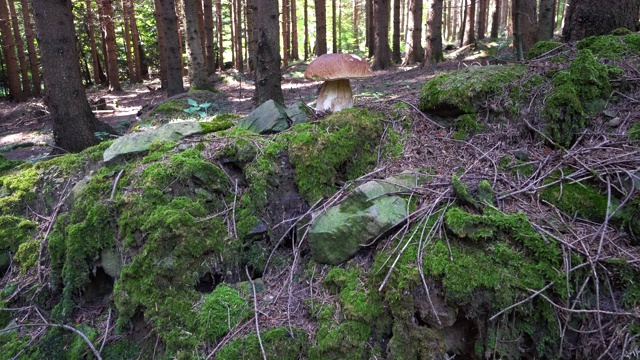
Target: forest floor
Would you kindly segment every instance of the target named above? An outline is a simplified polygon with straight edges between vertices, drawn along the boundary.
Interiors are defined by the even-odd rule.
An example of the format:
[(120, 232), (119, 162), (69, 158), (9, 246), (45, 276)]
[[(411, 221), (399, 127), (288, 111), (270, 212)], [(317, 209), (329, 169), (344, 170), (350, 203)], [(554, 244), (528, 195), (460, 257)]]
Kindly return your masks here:
[[(53, 149), (52, 119), (42, 98), (36, 98), (26, 102), (17, 104), (6, 100), (0, 102), (0, 153), (9, 159), (35, 161), (47, 158)], [(370, 79), (351, 81), (356, 105), (378, 108), (385, 108), (392, 103), (400, 101), (416, 106), (422, 85), (438, 72), (458, 69), (479, 61), (471, 58), (466, 60), (451, 60), (426, 68), (415, 66), (395, 66), (387, 70), (377, 71)], [(153, 78), (141, 84), (130, 84), (123, 82), (123, 92), (109, 92), (106, 88), (97, 87), (87, 88), (87, 96), (91, 105), (102, 99), (106, 102), (107, 110), (96, 111), (97, 119), (107, 123), (120, 132), (124, 133), (130, 125), (134, 124), (144, 112), (167, 99), (166, 91), (157, 90), (160, 86), (159, 79)], [(227, 71), (220, 75), (214, 75), (212, 79), (217, 90), (225, 94), (226, 103), (222, 107), (230, 113), (245, 115), (255, 108), (252, 98), (254, 87), (248, 75), (232, 71)], [(308, 63), (299, 61), (284, 68), (282, 86), (286, 106), (300, 100), (312, 106), (321, 83), (305, 80), (303, 74)]]

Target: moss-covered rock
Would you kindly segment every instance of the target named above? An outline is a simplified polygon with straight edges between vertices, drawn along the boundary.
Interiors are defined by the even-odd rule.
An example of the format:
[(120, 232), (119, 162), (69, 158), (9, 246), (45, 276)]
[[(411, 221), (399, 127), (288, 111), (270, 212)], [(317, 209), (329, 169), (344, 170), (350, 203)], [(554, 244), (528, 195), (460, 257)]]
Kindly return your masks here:
[(421, 90), (419, 106), (420, 110), (426, 112), (448, 117), (456, 117), (463, 114), (473, 114), (484, 104), (489, 96), (501, 92), (506, 85), (524, 74), (526, 67), (521, 65), (511, 65), (507, 66), (474, 66), (461, 70), (440, 75), (427, 82)]
[(627, 30), (627, 31), (614, 31), (611, 35), (591, 36), (584, 38), (576, 43), (576, 47), (580, 50), (590, 50), (596, 57), (617, 60), (621, 59), (624, 55), (636, 55), (640, 54), (640, 34), (631, 32)]
[(202, 332), (202, 338), (209, 342), (213, 342), (217, 340), (227, 333), (240, 322), (244, 320), (251, 314), (248, 301), (238, 293), (237, 289), (221, 284), (210, 294), (205, 296), (204, 302), (199, 312), (200, 331)]
[[(275, 358), (285, 360), (295, 360), (305, 357), (308, 346), (308, 337), (302, 330), (295, 328), (278, 327), (261, 332), (261, 341), (268, 358)], [(234, 360), (238, 359), (255, 360), (259, 360), (264, 359), (262, 352), (260, 343), (257, 335), (254, 333), (243, 338), (234, 340), (222, 348), (216, 355), (216, 359), (221, 360)]]
[(548, 41), (540, 41), (535, 44), (527, 51), (526, 58), (529, 59), (533, 59), (538, 57), (562, 46), (563, 44), (557, 41), (550, 40)]
[(145, 127), (158, 125), (167, 123), (173, 120), (196, 120), (200, 119), (200, 115), (184, 111), (193, 108), (189, 101), (194, 102), (199, 105), (205, 103), (211, 104), (211, 106), (205, 109), (209, 117), (219, 112), (223, 112), (225, 108), (222, 94), (210, 91), (206, 89), (195, 90), (176, 96), (161, 103), (148, 113), (142, 116), (139, 124), (137, 124), (132, 130), (143, 130)]

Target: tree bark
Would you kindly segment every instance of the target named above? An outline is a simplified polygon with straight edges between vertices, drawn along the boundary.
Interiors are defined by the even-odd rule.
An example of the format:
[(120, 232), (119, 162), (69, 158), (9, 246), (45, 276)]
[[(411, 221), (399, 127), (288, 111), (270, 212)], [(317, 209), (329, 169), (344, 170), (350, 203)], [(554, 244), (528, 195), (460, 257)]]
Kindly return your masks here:
[(524, 60), (524, 49), (523, 42), (522, 27), (521, 23), (522, 17), (520, 15), (522, 11), (522, 2), (527, 0), (513, 0), (512, 7), (512, 14), (513, 18), (512, 25), (513, 23), (514, 45), (515, 50), (516, 49), (517, 58), (520, 62)]
[(46, 93), (46, 101), (53, 120), (53, 131), (56, 147), (64, 151), (78, 152), (99, 142), (94, 133), (98, 130), (98, 123), (89, 106), (82, 80), (78, 60), (78, 52), (76, 45), (71, 0), (32, 0), (38, 42), (42, 58)]
[(397, 64), (402, 61), (401, 57), (400, 48), (400, 0), (393, 0), (393, 21), (392, 44), (392, 59), (393, 63)]
[(130, 20), (131, 32), (134, 50), (134, 59), (135, 81), (137, 83), (142, 83), (144, 75), (143, 70), (143, 55), (142, 46), (140, 42), (140, 38), (138, 29), (137, 24), (137, 20), (135, 14), (135, 9), (132, 1), (131, 5)]
[(18, 19), (15, 8), (14, 0), (9, 0), (8, 2), (11, 19), (13, 30), (20, 68), (22, 84), (23, 93), (25, 97), (29, 97), (32, 95), (31, 90), (31, 86), (28, 71), (29, 66), (28, 66), (25, 54), (24, 45), (20, 33), (20, 29)]
[(161, 87), (166, 90), (168, 87), (168, 68), (166, 51), (166, 47), (164, 19), (162, 7), (162, 0), (154, 0), (154, 16), (156, 21), (157, 33), (158, 48), (160, 67), (160, 73)]
[(388, 69), (391, 65), (391, 50), (390, 50), (388, 37), (389, 33), (389, 22), (390, 0), (373, 0), (375, 18), (374, 19), (375, 24), (374, 41), (375, 46), (374, 53), (375, 58), (371, 69), (377, 70)]
[(420, 63), (424, 60), (424, 50), (421, 43), (422, 33), (423, 0), (409, 0), (409, 10), (408, 17), (409, 31), (411, 35), (406, 43), (406, 53), (403, 65), (410, 65)]
[(205, 48), (205, 61), (207, 69), (208, 74), (213, 74), (215, 71), (214, 32), (213, 8), (213, 4), (212, 0), (204, 0), (203, 3), (204, 28)]
[(353, 46), (356, 51), (360, 50), (359, 49), (359, 28), (358, 24), (359, 16), (359, 4), (358, 0), (353, 0), (353, 33), (353, 41), (354, 39)]
[(224, 41), (223, 34), (222, 9), (221, 0), (216, 0), (216, 17), (218, 33), (218, 64), (220, 72), (224, 71), (224, 59), (223, 52), (224, 54), (223, 39)]
[(282, 24), (281, 28), (282, 36), (282, 66), (288, 66), (290, 40), (289, 25), (289, 15), (288, 6), (289, 0), (282, 0), (282, 7), (281, 11), (282, 17)]
[(537, 41), (538, 28), (537, 25), (537, 0), (520, 0), (521, 9), (519, 18), (520, 22), (522, 41), (522, 50), (525, 54)]
[(490, 37), (494, 39), (498, 37), (501, 26), (501, 10), (502, 0), (494, 0), (495, 2), (495, 6), (494, 11), (492, 15), (492, 23)]
[(100, 84), (102, 82), (101, 78), (99, 60), (97, 48), (95, 38), (95, 34), (94, 21), (93, 14), (91, 8), (91, 0), (86, 0), (85, 3), (87, 10), (85, 16), (85, 24), (89, 42), (92, 60), (93, 78), (96, 85)]
[(540, 0), (540, 6), (538, 22), (538, 40), (549, 40), (553, 38), (553, 34), (555, 26), (555, 0)]
[(173, 0), (160, 0), (162, 3), (162, 7), (165, 41), (165, 54), (167, 66), (167, 96), (170, 97), (184, 92), (184, 87), (182, 73), (182, 54), (179, 37), (178, 28), (178, 21), (175, 9), (175, 4)]
[(458, 33), (458, 45), (460, 46), (464, 45), (465, 41), (465, 35), (467, 23), (467, 14), (468, 16), (467, 1), (469, 0), (461, 0), (462, 4), (462, 7), (460, 13), (460, 29)]
[(487, 22), (486, 22), (488, 10), (488, 0), (479, 0), (478, 5), (479, 5), (478, 14), (477, 38), (477, 39), (482, 40), (486, 37)]
[(207, 79), (207, 73), (201, 46), (201, 35), (198, 20), (199, 16), (198, 7), (199, 0), (184, 0), (185, 25), (187, 52), (189, 60), (189, 69), (188, 74), (190, 89), (193, 90), (208, 89), (209, 85)]
[(240, 72), (244, 72), (244, 63), (242, 49), (243, 51), (242, 40), (242, 7), (241, 0), (235, 0), (235, 26), (234, 30), (235, 36), (235, 58), (236, 64), (235, 68)]
[(316, 29), (316, 47), (315, 52), (317, 56), (319, 56), (327, 53), (326, 23), (326, 4), (325, 0), (315, 0)]
[(431, 63), (437, 63), (445, 60), (444, 59), (442, 44), (442, 22), (443, 0), (432, 0), (431, 5), (431, 11), (429, 12), (429, 16), (427, 24), (427, 45), (425, 49), (425, 59), (424, 64)]
[(38, 97), (41, 93), (41, 83), (40, 72), (38, 64), (38, 59), (35, 44), (30, 12), (27, 0), (21, 0), (23, 18), (25, 30), (25, 34), (27, 45), (27, 51), (28, 49), (30, 68), (32, 77), (33, 89), (32, 94)]
[(567, 10), (563, 32), (563, 37), (565, 41), (576, 41), (586, 37), (607, 34), (617, 28), (623, 27), (635, 31), (638, 23), (638, 15), (640, 12), (640, 0), (619, 0), (607, 2), (606, 9), (603, 9), (603, 2), (596, 0), (571, 0), (567, 5)]
[(13, 101), (20, 102), (24, 100), (24, 94), (21, 87), (18, 63), (16, 55), (15, 44), (12, 34), (10, 18), (6, 0), (0, 0), (0, 28), (2, 48), (6, 63), (7, 69), (7, 77), (9, 88), (9, 95)]
[(304, 59), (305, 61), (309, 59), (310, 51), (309, 29), (308, 22), (308, 0), (304, 0), (304, 7), (303, 14), (304, 20), (303, 18), (304, 24)]
[(249, 71), (253, 73), (256, 67), (255, 62), (255, 57), (256, 41), (254, 32), (255, 22), (254, 18), (255, 16), (254, 10), (255, 6), (253, 4), (254, 1), (260, 1), (258, 0), (247, 0), (246, 7), (246, 20), (247, 42), (247, 46)]
[(336, 0), (331, 0), (332, 10), (332, 43), (333, 53), (338, 53), (337, 24)]
[(101, 0), (102, 14), (103, 15), (101, 20), (102, 24), (106, 49), (106, 53), (109, 82), (109, 91), (115, 91), (117, 92), (122, 91), (121, 85), (119, 79), (119, 73), (117, 59), (115, 29), (113, 19), (113, 8), (112, 4), (113, 0)]
[(131, 36), (130, 13), (132, 10), (130, 6), (129, 0), (122, 0), (124, 31), (123, 35), (125, 46), (125, 51), (127, 63), (128, 74), (129, 80), (131, 84), (135, 83), (135, 76), (134, 63), (132, 51), (131, 46), (132, 43)]
[(290, 18), (291, 20), (291, 58), (297, 60), (299, 59), (299, 51), (297, 20), (297, 11), (296, 0), (292, 0), (290, 4), (290, 8), (291, 14)]
[(257, 39), (256, 70), (255, 92), (253, 97), (254, 103), (258, 105), (263, 103), (268, 100), (273, 100), (278, 103), (284, 104), (284, 99), (281, 86), (280, 53), (278, 23), (278, 4), (277, 0), (262, 0), (254, 2), (255, 16), (255, 34)]
[(466, 28), (465, 39), (463, 44), (466, 45), (472, 44), (476, 42), (475, 27), (476, 21), (475, 23), (476, 8), (475, 3), (476, 5), (476, 0), (469, 0), (468, 5), (466, 9)]

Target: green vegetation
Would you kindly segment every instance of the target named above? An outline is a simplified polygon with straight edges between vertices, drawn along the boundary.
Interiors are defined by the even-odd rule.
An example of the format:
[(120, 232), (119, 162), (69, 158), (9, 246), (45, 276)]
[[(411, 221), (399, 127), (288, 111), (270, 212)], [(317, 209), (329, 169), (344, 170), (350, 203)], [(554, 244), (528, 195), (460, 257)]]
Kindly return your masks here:
[(527, 52), (526, 57), (528, 59), (533, 59), (538, 57), (562, 46), (563, 44), (560, 42), (551, 40), (549, 41), (539, 41)]
[(631, 32), (626, 29), (627, 31), (614, 30), (611, 35), (592, 36), (582, 39), (576, 43), (576, 47), (580, 50), (590, 50), (597, 58), (605, 58), (614, 60), (618, 60), (627, 55), (640, 55), (640, 34)]
[[(296, 328), (290, 328), (280, 327), (261, 332), (261, 341), (268, 358), (275, 358), (285, 360), (296, 360), (304, 357), (308, 344), (307, 336), (304, 331)], [(244, 338), (234, 340), (220, 350), (216, 355), (216, 359), (221, 360), (235, 360), (239, 359), (252, 360), (261, 360), (263, 357), (257, 335), (253, 333)]]
[(222, 284), (217, 286), (213, 293), (205, 296), (204, 302), (199, 313), (199, 321), (203, 339), (210, 342), (213, 342), (219, 339), (240, 322), (244, 320), (251, 314), (247, 300), (239, 295), (238, 291), (226, 285)]

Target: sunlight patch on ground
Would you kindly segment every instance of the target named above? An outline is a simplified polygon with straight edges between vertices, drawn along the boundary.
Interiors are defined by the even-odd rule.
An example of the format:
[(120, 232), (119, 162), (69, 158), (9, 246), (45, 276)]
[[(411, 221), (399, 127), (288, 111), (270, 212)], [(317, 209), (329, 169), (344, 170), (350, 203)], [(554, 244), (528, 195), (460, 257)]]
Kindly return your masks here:
[(17, 144), (27, 142), (32, 142), (38, 144), (43, 144), (48, 142), (52, 140), (52, 136), (50, 135), (38, 133), (21, 132), (19, 133), (15, 133), (3, 136), (0, 137), (0, 146), (6, 146), (12, 144)]

